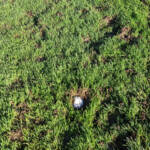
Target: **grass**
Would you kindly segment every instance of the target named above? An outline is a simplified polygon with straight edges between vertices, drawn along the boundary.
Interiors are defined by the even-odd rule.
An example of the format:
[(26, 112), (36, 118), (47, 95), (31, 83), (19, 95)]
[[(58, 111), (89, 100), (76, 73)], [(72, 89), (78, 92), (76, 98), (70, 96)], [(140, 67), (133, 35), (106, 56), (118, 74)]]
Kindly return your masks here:
[[(150, 79), (150, 9), (150, 0), (94, 0), (84, 0), (80, 1), (68, 0), (27, 0), (23, 1), (17, 0), (1, 0), (0, 3), (0, 103), (0, 150), (48, 150), (52, 149), (61, 150), (83, 150), (149, 150), (150, 146)], [(86, 102), (84, 108), (80, 110), (75, 110), (72, 106), (72, 98), (77, 95), (83, 97)]]

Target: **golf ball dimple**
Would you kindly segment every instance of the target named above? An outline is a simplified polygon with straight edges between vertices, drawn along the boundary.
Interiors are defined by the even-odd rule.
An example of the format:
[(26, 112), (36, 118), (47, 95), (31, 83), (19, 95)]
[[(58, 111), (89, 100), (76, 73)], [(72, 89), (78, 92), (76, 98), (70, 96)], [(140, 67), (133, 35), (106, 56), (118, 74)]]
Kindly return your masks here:
[(79, 109), (83, 106), (84, 102), (82, 98), (77, 96), (75, 97), (74, 98), (74, 103), (73, 104), (74, 108)]

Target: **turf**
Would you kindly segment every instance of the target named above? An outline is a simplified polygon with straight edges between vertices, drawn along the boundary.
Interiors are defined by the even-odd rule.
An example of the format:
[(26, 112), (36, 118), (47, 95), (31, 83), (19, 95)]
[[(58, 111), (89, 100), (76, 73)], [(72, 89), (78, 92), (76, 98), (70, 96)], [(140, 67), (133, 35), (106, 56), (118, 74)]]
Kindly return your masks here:
[[(1, 0), (0, 3), (0, 149), (5, 150), (104, 150), (149, 150), (150, 145), (150, 78), (150, 0), (84, 0), (80, 1), (70, 0)], [(72, 105), (74, 96), (81, 96), (85, 102), (83, 109), (75, 110)]]

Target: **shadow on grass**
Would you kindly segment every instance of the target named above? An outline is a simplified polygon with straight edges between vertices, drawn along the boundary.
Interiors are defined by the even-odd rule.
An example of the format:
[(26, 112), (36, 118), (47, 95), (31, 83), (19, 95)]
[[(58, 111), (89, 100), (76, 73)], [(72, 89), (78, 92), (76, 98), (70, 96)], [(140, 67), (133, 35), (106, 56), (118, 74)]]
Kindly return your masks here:
[(74, 148), (77, 146), (77, 143), (74, 143), (74, 145), (71, 145), (70, 143), (73, 139), (77, 138), (82, 135), (83, 137), (84, 135), (84, 133), (82, 129), (82, 124), (78, 122), (76, 123), (75, 124), (75, 125), (73, 129), (72, 128), (71, 126), (70, 129), (65, 132), (62, 136), (63, 137), (61, 149), (66, 150), (72, 149), (71, 148), (71, 147)]
[(89, 49), (93, 49), (97, 54), (100, 54), (100, 50), (99, 47), (103, 44), (105, 44), (105, 42), (108, 38), (112, 38), (112, 37), (117, 35), (117, 34), (121, 32), (122, 24), (121, 26), (121, 21), (119, 17), (114, 17), (110, 22), (108, 26), (107, 24), (107, 26), (102, 28), (101, 30), (103, 30), (103, 29), (108, 27), (109, 26), (112, 27), (112, 31), (110, 32), (106, 32), (103, 37), (99, 38), (98, 41), (94, 42), (91, 42), (90, 47), (89, 45)]
[(121, 114), (116, 108), (115, 112), (112, 113), (108, 115), (108, 126), (105, 128), (110, 128), (111, 126), (116, 125), (118, 126), (128, 124), (129, 120), (126, 118), (125, 114)]
[(115, 16), (109, 23), (108, 25), (103, 27), (100, 31), (102, 30), (103, 32), (104, 28), (106, 28), (111, 27), (112, 29), (112, 31), (110, 32), (106, 32), (103, 37), (99, 38), (96, 42), (91, 42), (90, 47), (89, 45), (89, 49), (91, 49), (95, 52), (97, 53), (95, 54), (101, 54), (100, 47), (101, 46), (106, 43), (104, 42), (109, 38), (113, 38), (115, 36), (119, 36), (121, 40), (120, 34), (121, 35), (122, 34), (126, 34), (124, 35), (124, 39), (126, 42), (125, 44), (121, 45), (121, 49), (124, 51), (129, 47), (127, 46), (136, 45), (138, 44), (138, 41), (139, 37), (135, 37), (131, 36), (131, 32), (124, 33), (124, 30), (123, 29), (127, 27), (121, 24), (121, 20), (119, 16)]
[(128, 150), (129, 148), (127, 145), (127, 138), (133, 140), (131, 139), (135, 139), (135, 133), (134, 133), (130, 131), (126, 131), (126, 132), (119, 134), (114, 140), (114, 141), (108, 144), (108, 149), (111, 150)]
[[(121, 114), (117, 109), (112, 113), (108, 114), (108, 120), (106, 124), (107, 125), (100, 124), (102, 125), (100, 125), (104, 132), (111, 133), (112, 130), (118, 130), (119, 134), (116, 138), (115, 136), (109, 144), (108, 142), (108, 150), (127, 150), (130, 148), (127, 145), (127, 139), (135, 140), (134, 139), (136, 138), (136, 133), (132, 132), (134, 131), (127, 130), (125, 131), (121, 128), (129, 125), (129, 121), (126, 117), (125, 114)], [(94, 123), (94, 124), (95, 129), (98, 125), (99, 126), (96, 121), (99, 117), (100, 112), (97, 112), (96, 117), (96, 118), (93, 123)]]
[[(101, 104), (101, 107), (99, 111), (96, 112), (95, 118), (93, 122), (94, 128), (100, 128), (105, 132), (109, 133), (109, 135), (113, 131), (117, 130), (118, 134), (119, 133), (117, 137), (114, 137), (110, 143), (108, 143), (108, 150), (126, 150), (129, 148), (125, 145), (127, 145), (127, 139), (134, 139), (136, 138), (136, 134), (133, 131), (129, 130), (125, 130), (124, 127), (130, 125), (130, 121), (127, 117), (125, 113), (126, 112), (120, 112), (120, 109), (125, 107), (124, 103), (120, 100), (119, 96), (113, 97), (114, 96), (106, 98)], [(110, 105), (114, 105), (112, 106), (116, 108), (112, 110), (114, 111), (108, 112), (107, 113), (107, 119), (104, 124), (98, 119), (102, 118), (99, 116), (103, 113), (103, 109), (109, 106)]]

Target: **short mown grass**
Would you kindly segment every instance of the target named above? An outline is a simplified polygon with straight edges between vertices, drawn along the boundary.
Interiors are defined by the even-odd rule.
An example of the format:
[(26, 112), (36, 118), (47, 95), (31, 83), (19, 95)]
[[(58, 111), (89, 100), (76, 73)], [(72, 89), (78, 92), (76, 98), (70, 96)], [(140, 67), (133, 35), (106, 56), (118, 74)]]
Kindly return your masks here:
[[(0, 3), (0, 149), (3, 150), (129, 150), (150, 150), (150, 44), (150, 0), (144, 0), (61, 0), (1, 0)], [(72, 105), (73, 99), (76, 95), (81, 96), (85, 101), (85, 106), (80, 110), (75, 110)]]

